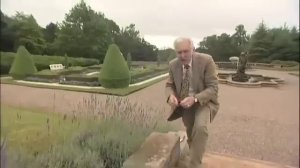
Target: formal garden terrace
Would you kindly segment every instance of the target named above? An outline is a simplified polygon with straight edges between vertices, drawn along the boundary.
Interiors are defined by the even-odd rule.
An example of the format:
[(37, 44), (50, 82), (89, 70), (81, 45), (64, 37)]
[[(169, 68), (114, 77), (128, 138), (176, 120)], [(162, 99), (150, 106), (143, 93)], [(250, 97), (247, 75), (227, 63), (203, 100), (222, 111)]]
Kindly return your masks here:
[[(113, 73), (121, 73), (128, 71), (127, 78), (128, 86), (121, 88), (117, 86), (112, 86), (102, 87), (100, 80), (100, 72), (104, 64), (100, 64), (96, 59), (80, 58), (70, 58), (67, 56), (59, 57), (61, 56), (47, 56), (31, 55), (25, 48), (21, 48), (17, 53), (1, 53), (1, 67), (3, 70), (1, 81), (3, 83), (36, 87), (71, 90), (76, 91), (82, 91), (108, 94), (119, 95), (125, 95), (146, 87), (152, 84), (167, 78), (168, 67), (167, 63), (148, 62), (138, 61), (131, 61), (129, 60), (126, 62), (123, 57), (121, 64), (125, 65), (122, 70), (119, 63), (112, 60), (108, 68)], [(18, 75), (13, 75), (13, 73), (9, 73), (11, 68), (13, 65), (14, 58), (19, 56), (20, 59), (15, 59), (15, 67), (12, 68), (16, 70)], [(117, 85), (124, 79), (117, 79)], [(29, 65), (29, 69), (25, 67)], [(22, 75), (23, 72), (27, 75)]]
[[(119, 95), (126, 95), (149, 86), (166, 78), (168, 74), (168, 66), (167, 62), (159, 62), (131, 61), (131, 58), (125, 58), (128, 60), (123, 60), (123, 64), (126, 64), (125, 69), (128, 68), (128, 86), (122, 88), (114, 86), (110, 87), (102, 87), (100, 80), (100, 72), (104, 65), (99, 63), (98, 59), (80, 58), (71, 58), (66, 55), (64, 56), (51, 56), (31, 55), (25, 48), (21, 48), (17, 53), (1, 53), (1, 71), (2, 75), (1, 79), (1, 83), (27, 86), (34, 87), (58, 89), (86, 92)], [(249, 82), (240, 84), (231, 80), (231, 77), (237, 68), (237, 63), (229, 62), (216, 62), (219, 71), (218, 75), (220, 83), (229, 84), (233, 86), (250, 87), (273, 86), (277, 87), (280, 84), (284, 83), (284, 80), (259, 74), (252, 73), (254, 69), (278, 70), (283, 71), (291, 71), (291, 76), (292, 75), (297, 75), (297, 73), (293, 72), (299, 70), (299, 63), (291, 61), (274, 61), (270, 64), (262, 63), (247, 63), (246, 68), (251, 77)], [(13, 77), (10, 72), (14, 59), (18, 56), (23, 59), (16, 60), (15, 66), (22, 64), (20, 69), (14, 67), (17, 71), (27, 73), (26, 75)], [(117, 73), (124, 72), (124, 70), (120, 70), (118, 65), (112, 60), (111, 65), (107, 68)], [(31, 69), (24, 68), (22, 63), (29, 60), (32, 63), (25, 66), (33, 66), (31, 72), (25, 72)]]

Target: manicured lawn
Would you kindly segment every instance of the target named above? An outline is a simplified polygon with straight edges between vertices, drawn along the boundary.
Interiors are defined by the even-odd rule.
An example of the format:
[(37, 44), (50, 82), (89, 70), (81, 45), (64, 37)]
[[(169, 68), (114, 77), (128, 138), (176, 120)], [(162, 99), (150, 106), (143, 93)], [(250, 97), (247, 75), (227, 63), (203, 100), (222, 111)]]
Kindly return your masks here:
[(5, 138), (8, 143), (9, 148), (15, 149), (24, 148), (29, 151), (33, 152), (37, 152), (42, 151), (49, 148), (51, 144), (62, 143), (67, 139), (75, 132), (80, 131), (88, 122), (81, 120), (81, 126), (79, 127), (77, 122), (72, 121), (72, 118), (56, 114), (51, 113), (39, 112), (36, 110), (29, 110), (12, 107), (4, 105), (1, 105), (1, 139)]

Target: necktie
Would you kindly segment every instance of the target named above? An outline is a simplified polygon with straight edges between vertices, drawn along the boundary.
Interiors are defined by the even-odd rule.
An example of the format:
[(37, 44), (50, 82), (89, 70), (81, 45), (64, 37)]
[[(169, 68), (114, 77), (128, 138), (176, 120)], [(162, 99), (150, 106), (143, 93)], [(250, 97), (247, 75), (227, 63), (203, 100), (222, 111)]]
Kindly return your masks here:
[(190, 66), (188, 65), (184, 65), (185, 72), (181, 87), (180, 96), (180, 100), (182, 100), (187, 97), (189, 93), (189, 89), (190, 75)]

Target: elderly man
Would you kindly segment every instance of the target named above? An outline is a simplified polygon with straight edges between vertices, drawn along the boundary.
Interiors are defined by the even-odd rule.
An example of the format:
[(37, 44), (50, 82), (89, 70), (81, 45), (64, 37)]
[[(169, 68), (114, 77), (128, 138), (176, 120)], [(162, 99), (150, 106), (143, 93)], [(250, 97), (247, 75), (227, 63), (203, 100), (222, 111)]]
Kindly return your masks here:
[(171, 114), (168, 119), (168, 121), (176, 120), (181, 117), (185, 126), (188, 139), (187, 141), (190, 149), (190, 157), (191, 159), (188, 168), (198, 168), (202, 166), (202, 160), (208, 137), (208, 126), (214, 118), (219, 108), (218, 97), (218, 82), (216, 68), (213, 58), (209, 55), (195, 52), (193, 43), (191, 39), (182, 37), (175, 40), (174, 47), (177, 54), (177, 58), (169, 62), (169, 77), (166, 84), (166, 91), (167, 101), (171, 108)]

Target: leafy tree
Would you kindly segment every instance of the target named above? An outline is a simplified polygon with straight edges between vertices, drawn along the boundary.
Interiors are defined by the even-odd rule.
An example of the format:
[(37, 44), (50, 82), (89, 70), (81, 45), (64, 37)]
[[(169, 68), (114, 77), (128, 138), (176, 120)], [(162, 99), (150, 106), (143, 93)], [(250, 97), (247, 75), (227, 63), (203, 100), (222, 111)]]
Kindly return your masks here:
[(109, 30), (105, 19), (103, 14), (95, 12), (94, 10), (83, 1), (80, 2), (80, 3), (74, 6), (66, 16), (65, 19), (60, 26), (60, 30), (57, 38), (55, 42), (56, 45), (60, 54), (65, 53), (74, 57), (78, 57), (99, 58), (100, 61), (103, 61), (105, 53), (109, 45), (112, 41), (112, 39), (109, 35)]
[(1, 42), (0, 48), (1, 46), (1, 51), (14, 51), (14, 46), (16, 39), (16, 33), (12, 28), (12, 19), (4, 14), (3, 14), (1, 10), (1, 39), (0, 44)]
[(140, 32), (136, 29), (134, 24), (130, 24), (130, 25), (122, 29), (119, 34), (115, 37), (115, 42), (119, 47), (120, 45), (120, 50), (126, 55), (131, 52), (132, 57), (134, 60), (145, 61), (154, 61), (156, 60), (157, 50), (156, 46), (152, 45), (146, 41), (145, 40), (145, 39), (140, 37)]
[(272, 41), (271, 37), (265, 24), (263, 22), (261, 23), (260, 23), (258, 27), (254, 33), (251, 37), (250, 44), (249, 52), (250, 54), (249, 61), (251, 61), (255, 62), (260, 60), (261, 61), (266, 62), (271, 61), (267, 58), (270, 54), (270, 49)]
[(16, 48), (20, 46), (21, 45), (25, 46), (28, 50), (30, 52), (33, 54), (41, 54), (43, 51), (45, 47), (45, 43), (42, 32), (42, 28), (38, 25), (36, 21), (32, 15), (26, 15), (22, 13), (18, 12), (17, 13), (12, 19), (11, 27), (12, 31), (14, 31), (16, 35), (16, 39), (14, 43), (14, 48)]

